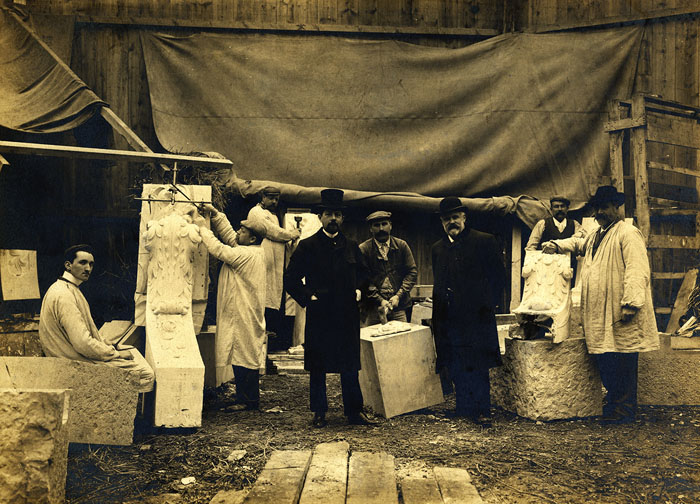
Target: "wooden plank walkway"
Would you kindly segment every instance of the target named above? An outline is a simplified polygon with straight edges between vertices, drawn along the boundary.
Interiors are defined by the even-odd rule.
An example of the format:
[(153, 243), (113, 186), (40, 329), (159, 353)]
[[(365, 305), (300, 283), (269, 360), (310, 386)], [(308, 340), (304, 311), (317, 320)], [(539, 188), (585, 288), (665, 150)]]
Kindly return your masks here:
[(435, 467), (432, 471), (428, 469), (404, 471), (398, 481), (393, 456), (387, 453), (351, 452), (347, 441), (319, 444), (314, 451), (275, 451), (247, 495), (240, 491), (223, 491), (216, 495), (209, 504), (400, 504), (483, 504), (482, 499), (473, 484), (467, 471), (459, 468)]

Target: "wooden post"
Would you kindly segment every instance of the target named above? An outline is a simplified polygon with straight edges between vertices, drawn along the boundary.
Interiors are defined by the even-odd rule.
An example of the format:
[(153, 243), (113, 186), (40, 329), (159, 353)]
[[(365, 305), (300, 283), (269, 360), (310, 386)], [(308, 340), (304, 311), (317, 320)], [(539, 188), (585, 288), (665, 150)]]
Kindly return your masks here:
[[(633, 153), (634, 163), (635, 197), (636, 196), (636, 212), (637, 225), (648, 242), (650, 231), (649, 202), (649, 190), (647, 168), (647, 127), (632, 128), (630, 133), (631, 149)], [(633, 120), (640, 119), (644, 119), (646, 114), (645, 110), (644, 95), (639, 95), (633, 96), (631, 114)]]
[[(610, 160), (611, 184), (620, 192), (624, 192), (623, 154), (623, 146), (624, 130), (609, 131), (609, 150)], [(619, 100), (612, 100), (608, 102), (608, 117), (610, 122), (617, 121), (621, 119)]]
[(511, 290), (510, 309), (511, 313), (520, 303), (522, 259), (522, 232), (519, 220), (514, 220), (512, 232), (511, 249)]

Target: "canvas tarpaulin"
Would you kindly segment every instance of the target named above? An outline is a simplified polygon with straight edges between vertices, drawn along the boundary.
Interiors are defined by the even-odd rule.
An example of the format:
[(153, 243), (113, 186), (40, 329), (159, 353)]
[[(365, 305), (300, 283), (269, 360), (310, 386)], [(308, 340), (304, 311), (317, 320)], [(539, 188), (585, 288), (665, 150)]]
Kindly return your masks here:
[(64, 64), (58, 61), (37, 42), (14, 17), (8, 9), (0, 8), (0, 126), (10, 129), (28, 132), (45, 133), (64, 131), (74, 128), (88, 120), (95, 112), (96, 106), (105, 104)]
[(304, 187), (335, 187), (373, 193), (406, 193), (428, 196), (511, 196), (528, 195), (547, 200), (551, 194), (562, 194), (579, 203), (587, 199), (608, 167), (608, 139), (603, 127), (609, 98), (626, 98), (631, 94), (642, 31), (638, 26), (608, 30), (555, 34), (506, 34), (460, 49), (434, 48), (399, 42), (316, 36), (199, 33), (183, 37), (144, 31), (142, 38), (155, 127), (161, 145), (172, 151), (218, 151), (233, 161), (236, 175), (242, 179), (267, 180)]

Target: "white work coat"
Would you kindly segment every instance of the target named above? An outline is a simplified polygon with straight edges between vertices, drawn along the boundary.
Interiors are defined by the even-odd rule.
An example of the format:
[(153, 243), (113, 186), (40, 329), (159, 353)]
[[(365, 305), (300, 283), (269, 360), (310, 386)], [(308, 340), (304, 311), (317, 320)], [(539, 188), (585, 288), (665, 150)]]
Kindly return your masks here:
[(260, 245), (238, 246), (235, 242), (236, 234), (224, 213), (220, 212), (210, 220), (222, 241), (217, 239), (211, 231), (205, 228), (200, 229), (203, 240), (210, 254), (224, 262), (220, 270), (217, 293), (216, 353), (216, 366), (221, 367), (229, 365), (239, 366), (251, 369), (260, 369), (265, 338), (265, 321), (264, 317), (266, 276), (264, 252)]
[[(627, 353), (652, 351), (659, 349), (659, 337), (654, 313), (650, 283), (650, 270), (645, 241), (640, 231), (631, 224), (620, 220), (610, 228), (603, 238), (593, 257), (593, 245), (599, 230), (590, 233), (585, 239), (575, 237), (554, 241), (561, 251), (584, 255), (581, 283), (582, 287), (581, 298), (584, 333), (589, 353), (596, 354), (611, 352)], [(631, 306), (638, 310), (628, 323), (621, 320), (622, 306)]]
[(291, 240), (296, 236), (294, 232), (280, 227), (278, 217), (270, 211), (263, 208), (261, 204), (258, 204), (249, 210), (248, 219), (265, 221), (266, 227), (266, 237), (262, 243), (265, 254), (265, 258), (267, 277), (266, 297), (265, 306), (275, 310), (279, 310), (281, 306), (283, 286), (283, 274), (285, 263), (285, 243)]

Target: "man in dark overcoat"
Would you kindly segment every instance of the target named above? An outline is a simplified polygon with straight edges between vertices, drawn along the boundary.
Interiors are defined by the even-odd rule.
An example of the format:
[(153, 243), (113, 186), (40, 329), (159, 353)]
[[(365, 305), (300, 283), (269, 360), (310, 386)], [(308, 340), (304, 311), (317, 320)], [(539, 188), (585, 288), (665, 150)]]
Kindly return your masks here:
[(349, 423), (367, 425), (374, 424), (362, 413), (363, 399), (358, 377), (360, 366), (360, 319), (358, 303), (361, 295), (361, 286), (366, 285), (369, 274), (362, 255), (356, 242), (346, 237), (340, 230), (344, 218), (343, 191), (335, 189), (326, 189), (321, 192), (322, 203), (316, 208), (323, 226), (317, 233), (301, 241), (292, 256), (284, 277), (285, 290), (306, 310), (304, 357), (305, 368), (310, 374), (310, 410), (314, 412), (313, 425), (320, 428), (326, 425), (325, 415), (328, 409), (326, 390), (326, 373), (340, 373), (344, 410)]
[(437, 353), (437, 370), (442, 371), (446, 367), (455, 388), (456, 398), (456, 415), (467, 417), (487, 427), (490, 414), (490, 399), (489, 368), (501, 365), (495, 311), (505, 284), (505, 270), (500, 249), (494, 236), (470, 228), (467, 224), (467, 210), (458, 197), (446, 197), (440, 203), (440, 218), (446, 235), (432, 246), (432, 264), (434, 276), (433, 307), (432, 321)]

